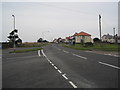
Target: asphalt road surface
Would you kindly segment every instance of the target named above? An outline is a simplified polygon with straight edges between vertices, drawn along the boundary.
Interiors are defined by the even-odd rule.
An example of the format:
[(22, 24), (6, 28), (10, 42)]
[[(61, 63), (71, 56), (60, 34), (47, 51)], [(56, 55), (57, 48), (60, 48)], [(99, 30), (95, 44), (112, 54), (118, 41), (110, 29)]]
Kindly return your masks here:
[(105, 55), (92, 53), (68, 48), (62, 47), (58, 44), (52, 44), (50, 45), (46, 46), (42, 49), (44, 50), (33, 51), (35, 52), (20, 53), (12, 54), (14, 53), (9, 53), (10, 50), (3, 50), (3, 60), (2, 65), (3, 63), (2, 69), (3, 74), (2, 72), (3, 77), (2, 86), (4, 88), (118, 88), (118, 72), (120, 69), (118, 65), (118, 57)]

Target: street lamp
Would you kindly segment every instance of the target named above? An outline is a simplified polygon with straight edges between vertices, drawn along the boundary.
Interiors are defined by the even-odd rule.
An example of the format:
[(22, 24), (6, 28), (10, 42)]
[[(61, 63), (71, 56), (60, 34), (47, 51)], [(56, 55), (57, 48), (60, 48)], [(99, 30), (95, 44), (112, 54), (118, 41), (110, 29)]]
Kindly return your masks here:
[[(13, 19), (13, 26), (14, 32), (15, 30), (15, 15), (12, 15)], [(14, 52), (15, 50), (15, 46), (16, 48), (15, 44), (15, 31), (14, 33)]]

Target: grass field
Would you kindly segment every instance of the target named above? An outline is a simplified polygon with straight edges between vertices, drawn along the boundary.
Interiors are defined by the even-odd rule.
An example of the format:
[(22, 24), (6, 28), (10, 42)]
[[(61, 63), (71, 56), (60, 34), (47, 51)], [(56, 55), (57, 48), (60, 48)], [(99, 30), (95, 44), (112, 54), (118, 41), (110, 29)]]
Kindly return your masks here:
[(23, 43), (17, 47), (20, 48), (18, 47), (22, 48), (20, 47), (27, 48), (32, 47), (37, 47), (35, 48), (31, 49), (17, 50), (9, 52), (11, 53), (20, 53), (27, 52), (36, 51), (42, 49), (42, 47), (50, 44), (51, 43), (43, 43), (29, 42), (25, 42), (27, 43)]
[(80, 44), (71, 45), (67, 44), (61, 44), (61, 46), (71, 48), (78, 50), (93, 50), (106, 51), (119, 51), (120, 49), (120, 44), (114, 44), (100, 43), (96, 43), (92, 46), (85, 47)]
[(20, 47), (41, 47), (49, 44), (51, 43), (43, 43), (31, 42), (27, 42), (23, 43), (17, 46)]

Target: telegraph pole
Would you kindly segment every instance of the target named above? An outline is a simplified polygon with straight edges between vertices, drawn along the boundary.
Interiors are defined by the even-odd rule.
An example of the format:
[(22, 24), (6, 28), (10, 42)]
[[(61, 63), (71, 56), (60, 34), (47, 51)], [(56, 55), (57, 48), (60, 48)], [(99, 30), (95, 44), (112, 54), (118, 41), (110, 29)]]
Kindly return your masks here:
[(100, 37), (100, 41), (101, 39), (101, 15), (99, 13), (99, 25)]
[(115, 37), (115, 28), (113, 28), (113, 37)]

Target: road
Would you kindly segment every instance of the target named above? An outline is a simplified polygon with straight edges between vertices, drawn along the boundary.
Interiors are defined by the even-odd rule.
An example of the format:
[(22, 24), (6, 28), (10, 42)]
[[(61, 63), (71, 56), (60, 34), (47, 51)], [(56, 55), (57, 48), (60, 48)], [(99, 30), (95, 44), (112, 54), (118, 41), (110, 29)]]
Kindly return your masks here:
[(3, 53), (3, 80), (2, 84), (3, 88), (118, 88), (118, 72), (120, 69), (118, 65), (118, 57), (111, 56), (99, 54), (77, 50), (72, 49), (68, 48), (62, 47), (58, 44), (50, 44), (52, 45), (44, 46), (43, 50), (33, 51), (35, 52), (19, 53), (13, 54), (7, 53), (10, 51), (8, 50), (4, 50)]

